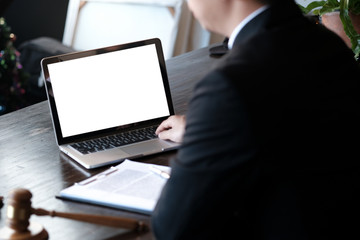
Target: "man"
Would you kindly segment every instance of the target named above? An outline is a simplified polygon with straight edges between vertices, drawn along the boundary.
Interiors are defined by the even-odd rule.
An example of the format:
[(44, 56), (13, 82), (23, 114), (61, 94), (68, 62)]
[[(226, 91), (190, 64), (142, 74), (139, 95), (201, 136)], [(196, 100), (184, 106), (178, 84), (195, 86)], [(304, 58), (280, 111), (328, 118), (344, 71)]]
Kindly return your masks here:
[(176, 116), (168, 119), (156, 130), (160, 138), (182, 141), (182, 145), (175, 159), (171, 161), (172, 170), (170, 178), (164, 188), (152, 218), (153, 231), (157, 239), (351, 239), (359, 239), (359, 174), (359, 69), (351, 51), (335, 34), (305, 18), (293, 0), (189, 0), (188, 4), (195, 16), (206, 29), (228, 36), (230, 52), (221, 60), (219, 65), (197, 84), (186, 116)]

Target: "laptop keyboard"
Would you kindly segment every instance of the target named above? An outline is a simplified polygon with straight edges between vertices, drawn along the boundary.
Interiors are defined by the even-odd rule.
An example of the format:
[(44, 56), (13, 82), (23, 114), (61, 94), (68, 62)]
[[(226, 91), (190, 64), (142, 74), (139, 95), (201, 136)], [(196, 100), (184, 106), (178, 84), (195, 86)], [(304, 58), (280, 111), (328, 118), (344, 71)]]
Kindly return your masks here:
[(89, 140), (82, 142), (76, 143), (69, 145), (83, 154), (92, 153), (109, 149), (126, 145), (143, 141), (157, 138), (157, 135), (155, 133), (157, 126), (151, 126), (146, 128), (138, 129), (114, 135), (104, 137), (96, 139)]

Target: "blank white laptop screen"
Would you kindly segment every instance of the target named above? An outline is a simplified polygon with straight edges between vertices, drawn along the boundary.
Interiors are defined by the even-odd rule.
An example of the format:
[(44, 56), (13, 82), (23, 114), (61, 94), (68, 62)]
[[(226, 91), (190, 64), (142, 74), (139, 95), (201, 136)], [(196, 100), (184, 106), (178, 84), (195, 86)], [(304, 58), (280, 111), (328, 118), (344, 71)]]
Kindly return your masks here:
[(63, 137), (68, 137), (76, 135), (147, 120), (166, 116), (170, 115), (168, 106), (158, 59), (155, 44), (143, 46), (66, 61), (49, 64), (48, 69), (51, 79), (52, 88), (55, 99), (62, 133)]

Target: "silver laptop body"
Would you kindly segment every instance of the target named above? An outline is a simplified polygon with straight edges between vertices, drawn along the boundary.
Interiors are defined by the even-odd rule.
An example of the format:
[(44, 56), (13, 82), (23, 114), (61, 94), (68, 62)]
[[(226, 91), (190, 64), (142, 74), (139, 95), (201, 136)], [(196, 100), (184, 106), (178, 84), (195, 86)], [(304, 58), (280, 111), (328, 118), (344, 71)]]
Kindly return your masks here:
[[(129, 144), (124, 145), (123, 140), (114, 140), (114, 136), (121, 136), (128, 132), (141, 134), (143, 128), (152, 127), (152, 131), (164, 120), (174, 113), (163, 53), (160, 39), (149, 39), (147, 40), (61, 55), (44, 58), (41, 63), (56, 139), (60, 150), (76, 161), (85, 168), (89, 169), (120, 162), (127, 158), (131, 159), (175, 149), (180, 145), (173, 142), (161, 140), (154, 136), (143, 139), (139, 142), (130, 140)], [(99, 138), (111, 145), (109, 149), (83, 150), (76, 150), (85, 141), (92, 143)], [(112, 144), (120, 141), (118, 145)]]

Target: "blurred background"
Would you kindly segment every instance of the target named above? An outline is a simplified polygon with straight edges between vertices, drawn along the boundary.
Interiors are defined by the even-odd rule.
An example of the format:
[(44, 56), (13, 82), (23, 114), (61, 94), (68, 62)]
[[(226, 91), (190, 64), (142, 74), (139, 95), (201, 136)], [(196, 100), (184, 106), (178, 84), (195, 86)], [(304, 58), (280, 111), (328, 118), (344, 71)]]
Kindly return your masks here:
[(157, 37), (162, 40), (165, 58), (167, 59), (192, 50), (207, 46), (213, 43), (222, 41), (224, 37), (213, 34), (203, 29), (193, 17), (184, 0), (90, 0), (86, 1), (74, 0), (0, 0), (0, 13), (3, 21), (0, 27), (1, 40), (0, 67), (0, 115), (10, 112), (46, 99), (40, 72), (40, 60), (44, 57), (52, 55), (101, 47), (150, 38)]

